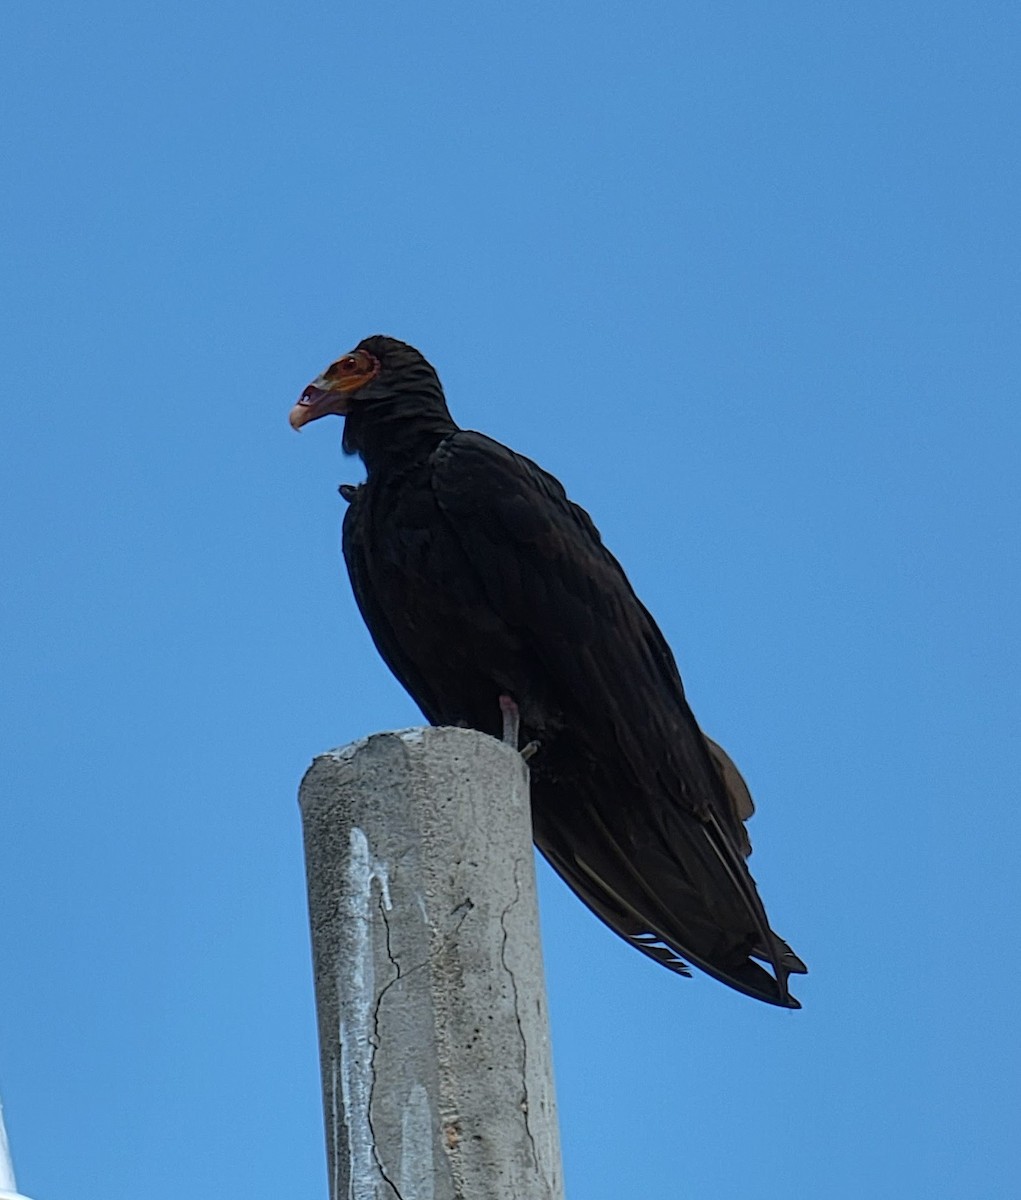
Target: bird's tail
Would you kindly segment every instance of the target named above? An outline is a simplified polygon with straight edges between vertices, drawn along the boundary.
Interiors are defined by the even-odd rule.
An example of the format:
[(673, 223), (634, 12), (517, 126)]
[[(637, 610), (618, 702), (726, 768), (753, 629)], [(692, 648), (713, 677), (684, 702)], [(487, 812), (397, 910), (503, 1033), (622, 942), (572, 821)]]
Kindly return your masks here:
[[(679, 974), (690, 975), (688, 962), (740, 991), (771, 1004), (789, 1008), (801, 1007), (787, 987), (788, 975), (807, 971), (804, 962), (771, 929), (735, 833), (751, 810), (751, 799), (735, 768), (736, 780), (724, 777), (736, 820), (720, 819), (711, 807), (698, 815), (667, 797), (629, 796), (623, 787), (611, 787), (605, 778), (592, 788), (571, 788), (560, 778), (555, 803), (545, 802), (535, 781), (533, 812), (535, 841), (550, 863), (591, 910), (624, 939), (658, 963)], [(717, 746), (712, 761), (733, 765)]]

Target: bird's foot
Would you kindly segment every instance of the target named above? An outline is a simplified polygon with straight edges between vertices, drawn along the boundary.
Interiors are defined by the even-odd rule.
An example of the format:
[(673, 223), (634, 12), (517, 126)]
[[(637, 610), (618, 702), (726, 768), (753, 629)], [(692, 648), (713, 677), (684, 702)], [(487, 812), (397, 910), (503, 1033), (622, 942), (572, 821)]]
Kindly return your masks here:
[(542, 743), (538, 740), (531, 740), (520, 752), (521, 758), (527, 763), (540, 750)]
[(505, 694), (501, 694), (498, 699), (503, 721), (502, 738), (503, 742), (517, 749), (519, 740), (520, 714), (518, 706), (512, 698)]
[(354, 500), (359, 490), (360, 485), (342, 484), (338, 488), (339, 493), (349, 504)]

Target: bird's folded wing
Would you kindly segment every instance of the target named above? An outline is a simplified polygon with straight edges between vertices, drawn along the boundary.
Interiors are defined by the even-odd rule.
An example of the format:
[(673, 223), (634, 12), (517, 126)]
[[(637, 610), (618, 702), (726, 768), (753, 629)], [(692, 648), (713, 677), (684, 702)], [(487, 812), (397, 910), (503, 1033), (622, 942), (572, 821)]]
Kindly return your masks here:
[[(748, 847), (741, 819), (750, 812), (750, 796), (728, 757), (704, 737), (687, 705), (677, 668), (665, 640), (585, 512), (568, 500), (562, 486), (535, 464), (482, 435), (462, 431), (447, 438), (435, 454), (432, 486), (440, 508), (457, 537), (492, 609), (528, 643), (569, 713), (581, 758), (611, 762), (618, 784), (609, 788), (593, 774), (565, 810), (562, 801), (542, 805), (547, 837), (537, 828), (540, 845), (579, 895), (616, 930), (665, 961), (681, 952), (735, 985), (778, 1003), (790, 1004), (782, 946), (769, 929), (765, 912), (743, 859)], [(727, 943), (718, 953), (693, 951), (693, 931), (674, 919), (683, 908), (688, 921), (722, 929)], [(777, 982), (746, 960), (748, 955), (766, 958), (775, 970)], [(737, 963), (747, 963), (749, 978), (735, 979)]]

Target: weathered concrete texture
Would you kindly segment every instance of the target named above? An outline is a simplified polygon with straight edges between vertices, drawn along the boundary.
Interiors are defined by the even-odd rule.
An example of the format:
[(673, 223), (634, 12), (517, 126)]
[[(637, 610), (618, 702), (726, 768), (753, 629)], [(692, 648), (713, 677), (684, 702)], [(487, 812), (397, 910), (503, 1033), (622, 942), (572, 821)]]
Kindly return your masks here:
[(301, 784), (331, 1200), (562, 1200), (562, 1176), (536, 904), (527, 771), (517, 752), (484, 734), (455, 728), (425, 728), (377, 735), (317, 758)]

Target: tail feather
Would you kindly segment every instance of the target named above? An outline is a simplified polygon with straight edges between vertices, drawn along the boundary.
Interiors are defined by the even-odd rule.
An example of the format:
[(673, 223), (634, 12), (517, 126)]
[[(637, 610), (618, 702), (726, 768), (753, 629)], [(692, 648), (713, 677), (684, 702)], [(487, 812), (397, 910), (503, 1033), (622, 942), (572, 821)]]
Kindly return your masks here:
[[(627, 816), (634, 809), (617, 802), (610, 807), (591, 801), (566, 804), (562, 779), (556, 807), (540, 801), (534, 807), (536, 842), (543, 854), (584, 903), (614, 931), (650, 958), (678, 974), (690, 975), (689, 962), (747, 995), (785, 1008), (801, 1007), (787, 990), (787, 975), (804, 967), (799, 958), (769, 929), (762, 906), (743, 859), (721, 826), (675, 810), (664, 836), (651, 839), (628, 827)], [(773, 968), (772, 974), (752, 959), (761, 959)]]

